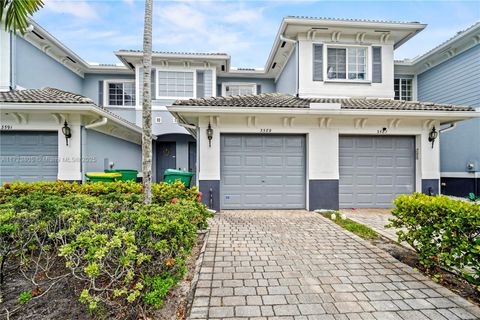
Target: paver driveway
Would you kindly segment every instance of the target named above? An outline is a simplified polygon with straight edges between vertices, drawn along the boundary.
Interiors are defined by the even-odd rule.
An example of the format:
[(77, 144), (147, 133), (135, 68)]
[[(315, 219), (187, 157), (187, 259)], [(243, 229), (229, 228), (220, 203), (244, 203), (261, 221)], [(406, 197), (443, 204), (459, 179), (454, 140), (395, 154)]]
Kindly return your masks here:
[(423, 319), (480, 319), (480, 309), (457, 295), (431, 281), (411, 268), (399, 262), (383, 251), (316, 214), (304, 211), (225, 211), (213, 218), (190, 316), (191, 319), (232, 319), (236, 318), (267, 319), (402, 319), (406, 320)]

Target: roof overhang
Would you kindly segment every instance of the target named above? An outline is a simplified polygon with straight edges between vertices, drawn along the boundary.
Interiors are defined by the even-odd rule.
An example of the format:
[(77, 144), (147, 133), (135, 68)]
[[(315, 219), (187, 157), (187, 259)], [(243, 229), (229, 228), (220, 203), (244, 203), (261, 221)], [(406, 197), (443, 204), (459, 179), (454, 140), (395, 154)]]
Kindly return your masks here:
[[(274, 63), (281, 64), (285, 63), (286, 58), (294, 46), (293, 42), (314, 32), (317, 34), (325, 33), (330, 35), (335, 32), (345, 35), (356, 35), (363, 32), (367, 38), (376, 39), (384, 39), (388, 34), (388, 39), (392, 42), (395, 49), (399, 47), (426, 27), (426, 24), (415, 22), (403, 23), (405, 22), (388, 22), (378, 21), (356, 20), (328, 19), (316, 18), (285, 17), (282, 22), (278, 31), (272, 48), (265, 66), (265, 72), (275, 75), (279, 72), (272, 69)], [(294, 41), (284, 41), (289, 39)], [(280, 66), (277, 70), (281, 69)]]
[(166, 108), (177, 118), (187, 124), (200, 116), (234, 115), (243, 116), (261, 115), (294, 116), (316, 116), (340, 118), (351, 117), (385, 118), (385, 117), (404, 118), (429, 119), (434, 119), (438, 120), (442, 123), (455, 122), (480, 117), (480, 112), (476, 111), (455, 111), (409, 110), (390, 110), (368, 109), (334, 109), (330, 110), (324, 109), (299, 108), (249, 107), (222, 107), (200, 106), (170, 106)]
[(122, 65), (103, 65), (99, 64), (97, 65), (88, 63), (38, 24), (33, 19), (29, 18), (29, 22), (33, 29), (23, 34), (16, 34), (28, 42), (78, 75), (83, 77), (85, 73), (132, 73), (129, 69)]
[(480, 44), (480, 22), (477, 23), (463, 31), (459, 32), (453, 37), (426, 53), (413, 59), (402, 60), (393, 62), (396, 70), (401, 70), (405, 72), (417, 73), (421, 73), (475, 46)]
[(86, 123), (82, 123), (85, 125), (95, 122), (103, 118), (107, 118), (107, 125), (97, 127), (92, 130), (99, 131), (109, 135), (112, 135), (137, 144), (141, 144), (142, 136), (142, 129), (134, 124), (127, 121), (107, 111), (100, 108), (93, 104), (79, 104), (57, 103), (8, 103), (2, 102), (0, 105), (0, 109), (3, 114), (15, 112), (19, 114), (53, 114), (57, 115), (78, 114), (85, 116)]
[[(152, 52), (152, 65), (159, 65), (180, 64), (184, 65), (187, 64), (191, 66), (200, 66), (207, 67), (205, 66), (215, 67), (219, 72), (229, 70), (230, 66), (230, 56), (227, 54), (207, 54), (185, 53), (174, 53)], [(133, 70), (135, 66), (143, 64), (143, 52), (141, 51), (120, 50), (115, 52), (115, 55), (129, 68)]]

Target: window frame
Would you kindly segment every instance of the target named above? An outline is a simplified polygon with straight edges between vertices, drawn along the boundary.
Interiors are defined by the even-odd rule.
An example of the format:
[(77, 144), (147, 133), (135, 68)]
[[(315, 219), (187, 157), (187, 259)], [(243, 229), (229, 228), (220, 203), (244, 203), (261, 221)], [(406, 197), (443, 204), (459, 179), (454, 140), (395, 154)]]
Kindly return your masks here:
[(254, 95), (258, 94), (257, 93), (257, 87), (258, 83), (248, 82), (222, 82), (221, 91), (221, 96), (223, 97), (227, 97), (226, 92), (226, 87), (229, 86), (249, 86), (253, 88), (252, 93)]
[[(413, 78), (399, 77), (395, 77), (394, 80), (394, 100), (399, 101), (414, 101), (414, 80)], [(403, 96), (402, 95), (402, 80), (410, 81), (410, 100), (405, 100)], [(396, 94), (395, 93), (395, 81), (398, 80), (399, 80), (399, 99), (395, 99)]]
[[(137, 94), (136, 89), (137, 85), (135, 79), (104, 79), (103, 82), (104, 82), (103, 87), (103, 105), (106, 107), (110, 107), (115, 108), (113, 107), (122, 108), (135, 108), (137, 104)], [(132, 105), (124, 105), (126, 104), (118, 105), (112, 105), (110, 104), (109, 93), (109, 85), (112, 84), (124, 84), (127, 83), (133, 83), (133, 91), (135, 95), (134, 101)], [(125, 101), (125, 97), (123, 94), (122, 99), (123, 104)]]
[[(373, 62), (371, 61), (372, 57), (372, 46), (368, 45), (342, 44), (335, 44), (329, 43), (315, 42), (312, 44), (323, 44), (323, 82), (342, 83), (365, 83), (369, 84), (372, 83), (372, 66)], [(344, 79), (328, 79), (328, 48), (341, 49), (346, 49), (346, 64), (345, 62), (346, 78)], [(362, 80), (356, 79), (349, 79), (348, 76), (349, 71), (348, 50), (349, 48), (356, 49), (361, 48), (365, 48), (365, 74), (366, 78)], [(312, 74), (313, 72), (313, 63), (312, 65)]]
[[(196, 75), (197, 69), (174, 68), (156, 68), (155, 77), (156, 82), (155, 83), (156, 87), (156, 91), (155, 100), (166, 99), (176, 99), (174, 100), (183, 99), (192, 99), (196, 98), (196, 85), (197, 79)], [(159, 81), (159, 76), (160, 72), (179, 72), (192, 73), (193, 77), (193, 96), (163, 96), (159, 94), (160, 90), (159, 89), (160, 82)]]

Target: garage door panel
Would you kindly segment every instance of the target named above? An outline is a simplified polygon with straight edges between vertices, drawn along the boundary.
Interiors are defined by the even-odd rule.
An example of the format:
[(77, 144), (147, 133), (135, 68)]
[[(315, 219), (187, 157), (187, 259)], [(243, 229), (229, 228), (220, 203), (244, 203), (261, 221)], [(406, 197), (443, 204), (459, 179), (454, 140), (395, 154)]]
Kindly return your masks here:
[(393, 199), (400, 194), (411, 194), (414, 190), (415, 180), (414, 137), (349, 136), (340, 137), (339, 164), (340, 176), (339, 183), (340, 207), (391, 207)]
[(264, 157), (264, 165), (268, 167), (268, 166), (273, 167), (271, 166), (278, 167), (282, 167), (283, 165), (283, 158), (280, 156), (268, 156)]
[(57, 179), (58, 169), (58, 136), (57, 132), (34, 131), (9, 131), (0, 133), (0, 154), (1, 158), (0, 169), (0, 182), (23, 181), (31, 182), (38, 181), (53, 181)]
[[(220, 189), (221, 195), (220, 204), (222, 209), (226, 209), (297, 208), (305, 208), (305, 141), (303, 136), (288, 136), (266, 135), (253, 136), (247, 135), (221, 135), (221, 176)], [(233, 156), (240, 157), (240, 166), (238, 159), (233, 166), (227, 159)], [(235, 141), (235, 147), (226, 147), (225, 143)], [(232, 176), (237, 177), (232, 184)]]

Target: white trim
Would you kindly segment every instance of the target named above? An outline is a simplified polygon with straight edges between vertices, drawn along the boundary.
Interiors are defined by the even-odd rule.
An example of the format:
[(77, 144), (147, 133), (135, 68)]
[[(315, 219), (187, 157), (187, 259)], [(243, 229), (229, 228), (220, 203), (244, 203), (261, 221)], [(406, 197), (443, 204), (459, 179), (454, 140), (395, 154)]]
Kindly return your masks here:
[(307, 108), (282, 108), (250, 107), (222, 107), (200, 106), (168, 106), (167, 109), (170, 112), (176, 112), (180, 114), (188, 113), (193, 114), (215, 114), (219, 113), (230, 114), (254, 114), (277, 114), (298, 115), (324, 115), (347, 116), (359, 115), (363, 116), (376, 117), (388, 116), (421, 118), (432, 119), (467, 119), (480, 117), (480, 113), (473, 111), (454, 112), (452, 111), (427, 111), (413, 110), (409, 111), (403, 110), (384, 110), (372, 109), (366, 110), (362, 109), (354, 110), (350, 109), (334, 110), (318, 110)]
[[(137, 83), (135, 79), (107, 79), (102, 81), (104, 82), (103, 89), (103, 106), (111, 108), (132, 108), (136, 106), (137, 104), (138, 96), (136, 90), (137, 92)], [(135, 103), (132, 105), (110, 105), (109, 102), (109, 94), (108, 85), (111, 83), (132, 83), (132, 81), (135, 85), (134, 84), (135, 98)]]
[[(316, 44), (323, 44), (323, 76), (324, 82), (333, 82), (344, 83), (348, 82), (353, 83), (364, 83), (368, 84), (371, 83), (372, 76), (371, 71), (371, 65), (373, 63), (369, 60), (372, 55), (371, 51), (373, 46), (363, 44), (359, 45), (353, 44), (331, 43), (321, 42), (313, 42), (312, 46)], [(328, 48), (346, 49), (346, 70), (346, 79), (332, 79), (328, 78)], [(348, 73), (349, 58), (348, 50), (350, 48), (365, 48), (365, 79), (348, 79)]]
[(257, 83), (249, 82), (224, 82), (222, 83), (221, 92), (222, 90), (221, 94), (222, 96), (226, 96), (226, 86), (245, 86), (245, 87), (249, 86), (253, 87), (252, 94), (257, 94)]
[(441, 172), (440, 175), (441, 177), (448, 178), (480, 178), (480, 172)]
[[(156, 93), (155, 100), (166, 99), (192, 99), (196, 97), (196, 86), (197, 79), (196, 74), (197, 69), (185, 68), (160, 68), (156, 67), (155, 71), (156, 83), (155, 82), (156, 87), (155, 89)], [(192, 73), (193, 75), (193, 96), (188, 97), (180, 96), (160, 96), (159, 93), (159, 74), (161, 71), (166, 72), (179, 72)]]

